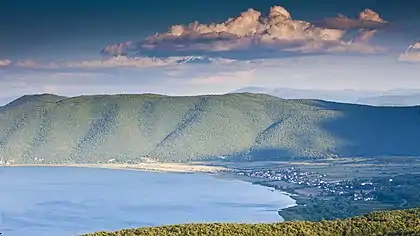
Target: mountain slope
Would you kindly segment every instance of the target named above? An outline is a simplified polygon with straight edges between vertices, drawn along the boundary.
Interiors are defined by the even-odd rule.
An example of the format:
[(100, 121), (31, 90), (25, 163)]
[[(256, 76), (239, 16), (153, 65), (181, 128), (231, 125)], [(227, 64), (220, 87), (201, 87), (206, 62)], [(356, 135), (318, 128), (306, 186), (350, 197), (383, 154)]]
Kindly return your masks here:
[(9, 103), (17, 98), (17, 96), (2, 96), (0, 95), (1, 96), (0, 99), (0, 107), (5, 105)]
[(61, 100), (67, 98), (65, 97), (52, 94), (40, 94), (38, 95), (25, 95), (21, 97), (14, 100), (6, 105), (7, 108), (16, 107), (17, 107), (24, 104), (30, 104), (49, 103), (47, 102), (53, 103)]
[(303, 158), (325, 158), (337, 156), (420, 155), (420, 107), (392, 108), (384, 108), (335, 103), (313, 100), (286, 100), (262, 94), (242, 93), (238, 94), (186, 97), (173, 97), (149, 94), (137, 95), (105, 95), (50, 99), (28, 99), (32, 102), (13, 103), (17, 105), (3, 107), (0, 111), (0, 157), (3, 162), (17, 163), (98, 163), (114, 159), (119, 162), (140, 161), (145, 157), (160, 161), (181, 161), (204, 160), (225, 157), (244, 160), (257, 160)]

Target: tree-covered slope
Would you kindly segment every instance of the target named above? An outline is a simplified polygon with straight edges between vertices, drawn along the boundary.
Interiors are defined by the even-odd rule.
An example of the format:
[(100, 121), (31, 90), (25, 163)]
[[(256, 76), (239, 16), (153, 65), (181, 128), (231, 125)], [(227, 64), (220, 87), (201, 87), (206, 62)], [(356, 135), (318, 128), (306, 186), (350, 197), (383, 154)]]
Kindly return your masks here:
[(420, 209), (415, 209), (375, 212), (359, 217), (342, 220), (338, 220), (317, 222), (308, 222), (300, 221), (271, 224), (193, 224), (166, 226), (160, 227), (134, 229), (115, 232), (100, 232), (87, 235), (88, 236), (135, 236), (139, 235), (146, 236), (197, 236), (201, 235), (214, 236), (257, 236), (261, 235), (268, 236), (280, 235), (295, 236), (337, 236), (341, 235), (352, 236), (361, 236), (386, 235), (391, 236), (404, 235), (409, 236), (420, 235)]
[(401, 155), (420, 156), (420, 107), (392, 108), (384, 108), (344, 104), (310, 100), (286, 100), (262, 94), (243, 93), (213, 96), (173, 97), (149, 94), (137, 95), (103, 95), (66, 98), (47, 94), (41, 95), (25, 96), (0, 109), (0, 157), (4, 162), (25, 163), (93, 163), (104, 162), (114, 159), (118, 161), (141, 161), (143, 157), (160, 161), (179, 161), (204, 160), (224, 157), (250, 160), (263, 159), (324, 158), (339, 156), (358, 156)]

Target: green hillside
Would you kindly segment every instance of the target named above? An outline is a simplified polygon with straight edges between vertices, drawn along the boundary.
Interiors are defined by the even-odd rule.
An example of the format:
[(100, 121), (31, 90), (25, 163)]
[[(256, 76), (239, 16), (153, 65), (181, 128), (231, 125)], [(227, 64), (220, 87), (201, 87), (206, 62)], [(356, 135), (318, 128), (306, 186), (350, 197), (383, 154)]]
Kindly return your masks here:
[(262, 94), (241, 93), (224, 95), (180, 97), (174, 97), (150, 94), (136, 95), (103, 95), (66, 98), (48, 94), (25, 96), (0, 109), (0, 157), (3, 162), (20, 163), (93, 163), (106, 162), (111, 159), (120, 162), (141, 161), (144, 156), (160, 161), (184, 161), (217, 159), (221, 157), (244, 160), (289, 159), (303, 158), (307, 159), (324, 158), (340, 156), (378, 156), (382, 155), (407, 156), (420, 156), (420, 107), (385, 108), (335, 103), (311, 100), (286, 100)]
[(340, 220), (316, 222), (308, 222), (300, 221), (271, 224), (194, 224), (179, 225), (125, 230), (112, 233), (102, 232), (90, 234), (85, 236), (133, 236), (137, 235), (148, 236), (199, 236), (203, 235), (210, 236), (257, 236), (261, 235), (268, 236), (274, 235), (301, 236), (337, 236), (341, 235), (352, 236), (362, 236), (385, 235), (391, 236), (404, 235), (408, 236), (420, 235), (420, 208), (415, 209), (377, 212), (365, 215), (361, 217)]

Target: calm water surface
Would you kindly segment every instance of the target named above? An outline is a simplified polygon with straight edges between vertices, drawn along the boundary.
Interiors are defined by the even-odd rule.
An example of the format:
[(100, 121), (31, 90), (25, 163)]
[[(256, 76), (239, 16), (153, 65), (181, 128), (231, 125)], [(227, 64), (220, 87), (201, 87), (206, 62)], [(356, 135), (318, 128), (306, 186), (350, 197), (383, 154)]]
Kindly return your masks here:
[(46, 235), (65, 236), (103, 230), (115, 230), (125, 228), (194, 222), (273, 222), (283, 220), (277, 213), (278, 209), (294, 204), (294, 200), (276, 191), (271, 191), (267, 188), (236, 180), (229, 180), (203, 174), (184, 174), (81, 168), (53, 167), (0, 167), (0, 231), (5, 236), (17, 236), (28, 235), (35, 236)]

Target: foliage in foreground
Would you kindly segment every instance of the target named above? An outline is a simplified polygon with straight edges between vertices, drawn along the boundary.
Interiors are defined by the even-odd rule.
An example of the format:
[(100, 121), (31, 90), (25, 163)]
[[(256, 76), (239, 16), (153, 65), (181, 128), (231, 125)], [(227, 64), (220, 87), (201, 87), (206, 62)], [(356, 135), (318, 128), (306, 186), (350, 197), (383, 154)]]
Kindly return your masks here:
[(87, 236), (134, 236), (138, 235), (151, 236), (178, 236), (207, 235), (211, 236), (222, 235), (239, 235), (243, 236), (248, 235), (262, 235), (266, 236), (275, 235), (323, 236), (334, 235), (358, 236), (365, 235), (420, 235), (420, 208), (412, 208), (414, 209), (377, 212), (374, 212), (360, 217), (341, 220), (314, 222), (299, 221), (270, 224), (192, 224), (145, 228), (117, 231), (119, 232), (102, 232), (86, 235)]

